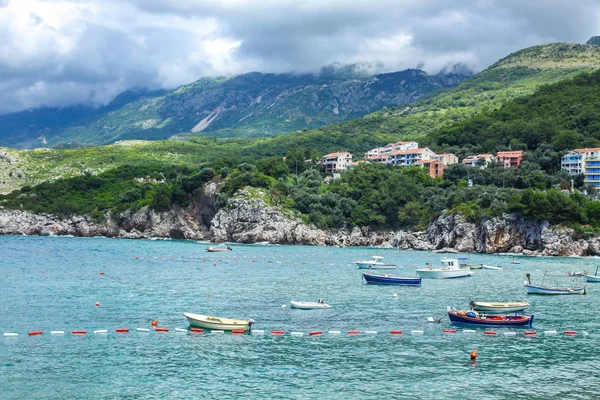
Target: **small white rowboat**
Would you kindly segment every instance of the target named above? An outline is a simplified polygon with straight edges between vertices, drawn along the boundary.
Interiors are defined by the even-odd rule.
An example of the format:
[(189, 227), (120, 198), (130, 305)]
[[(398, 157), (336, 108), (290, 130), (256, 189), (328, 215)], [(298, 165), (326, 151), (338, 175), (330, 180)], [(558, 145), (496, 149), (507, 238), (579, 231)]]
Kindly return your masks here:
[(190, 325), (196, 327), (205, 329), (229, 331), (236, 330), (240, 330), (249, 331), (253, 321), (247, 320), (240, 320), (195, 314), (191, 313), (184, 313), (184, 315), (187, 319)]
[(318, 302), (307, 302), (295, 301), (291, 301), (290, 304), (291, 308), (298, 309), (308, 310), (311, 309), (324, 309), (331, 308), (331, 306), (327, 304)]
[(495, 266), (482, 264), (482, 268), (484, 269), (491, 270), (503, 270), (503, 267), (501, 266)]
[(491, 312), (508, 313), (522, 311), (529, 307), (529, 303), (525, 302), (472, 302), (471, 307), (475, 310), (481, 312)]

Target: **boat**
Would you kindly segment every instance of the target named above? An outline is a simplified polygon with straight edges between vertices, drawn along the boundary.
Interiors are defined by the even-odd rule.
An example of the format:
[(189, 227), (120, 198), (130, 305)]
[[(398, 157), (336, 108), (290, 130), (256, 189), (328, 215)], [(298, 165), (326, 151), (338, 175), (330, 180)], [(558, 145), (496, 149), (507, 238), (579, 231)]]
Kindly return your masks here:
[(229, 331), (238, 330), (251, 331), (251, 326), (254, 321), (250, 320), (240, 320), (203, 315), (191, 313), (183, 313), (191, 326), (205, 329)]
[(420, 269), (416, 269), (418, 276), (422, 278), (439, 279), (445, 279), (465, 277), (472, 275), (470, 268), (461, 266), (458, 259), (453, 259), (443, 258), (441, 261), (442, 267), (434, 267), (430, 264), (425, 268)]
[(270, 242), (268, 241), (262, 241), (260, 242), (256, 242), (255, 245), (266, 246), (270, 245)]
[(459, 325), (472, 325), (489, 326), (512, 327), (532, 327), (534, 315), (490, 315), (478, 313), (477, 311), (471, 311), (462, 310), (458, 311), (448, 311), (449, 318), (452, 324)]
[(366, 273), (362, 273), (362, 275), (365, 280), (367, 284), (395, 285), (412, 286), (421, 286), (421, 278), (419, 277), (406, 278), (388, 274), (382, 275)]
[(460, 262), (460, 266), (464, 268), (476, 269), (482, 269), (482, 264), (470, 264), (466, 263), (467, 257), (459, 257), (458, 259)]
[(372, 256), (371, 260), (363, 261), (355, 261), (359, 269), (396, 269), (395, 264), (387, 263), (383, 262), (384, 257), (378, 256)]
[(324, 303), (322, 299), (321, 299), (317, 302), (313, 302), (291, 301), (290, 303), (290, 307), (294, 309), (310, 310), (311, 309), (326, 309), (331, 308), (331, 306), (327, 304)]
[(520, 264), (519, 260), (518, 262), (514, 257), (510, 263), (513, 264)]
[(233, 250), (229, 247), (229, 246), (221, 244), (217, 245), (206, 248), (206, 251), (211, 252), (228, 252)]
[[(546, 272), (541, 285), (532, 285), (529, 272), (526, 275), (527, 281), (525, 281), (526, 294), (555, 295), (581, 295), (586, 294), (586, 289), (585, 285), (581, 286), (581, 276), (577, 275), (577, 276), (558, 274), (550, 274)], [(544, 284), (548, 276), (573, 278), (573, 281), (577, 280), (576, 284), (568, 286), (549, 286)]]
[(488, 265), (482, 264), (482, 268), (488, 270), (503, 270), (503, 267), (499, 265), (497, 266)]
[(471, 301), (470, 306), (473, 310), (481, 312), (504, 313), (518, 312), (524, 310), (529, 307), (529, 303), (525, 302), (477, 302)]
[(600, 282), (600, 277), (598, 274), (598, 269), (599, 267), (598, 266), (594, 275), (590, 275), (586, 273), (585, 276), (586, 282), (594, 282), (592, 283)]

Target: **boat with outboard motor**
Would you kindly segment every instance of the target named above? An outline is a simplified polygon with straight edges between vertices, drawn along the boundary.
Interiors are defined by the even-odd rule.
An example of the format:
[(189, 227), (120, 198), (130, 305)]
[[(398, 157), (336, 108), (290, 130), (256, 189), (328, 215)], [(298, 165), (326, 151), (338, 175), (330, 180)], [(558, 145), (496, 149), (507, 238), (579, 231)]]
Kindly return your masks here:
[(530, 306), (530, 304), (526, 302), (479, 302), (471, 301), (470, 306), (472, 310), (480, 312), (501, 313), (506, 313), (519, 312), (524, 310)]
[(237, 330), (250, 331), (251, 329), (251, 325), (255, 322), (252, 320), (241, 320), (210, 316), (191, 313), (184, 313), (184, 315), (187, 319), (189, 324), (194, 327), (213, 330), (217, 330), (230, 331)]
[(291, 301), (290, 303), (290, 307), (294, 309), (310, 310), (311, 309), (326, 309), (331, 308), (331, 306), (323, 302), (323, 299), (321, 299), (317, 302), (311, 302)]
[(494, 266), (490, 265), (482, 264), (482, 268), (488, 270), (503, 270), (503, 267), (499, 265), (498, 266)]
[[(580, 274), (572, 275), (574, 274), (553, 274), (545, 272), (541, 285), (537, 286), (531, 284), (531, 277), (529, 273), (526, 274), (527, 281), (525, 281), (526, 294), (553, 295), (581, 295), (586, 294), (586, 287), (581, 285), (581, 281), (582, 275)], [(549, 286), (545, 284), (547, 277), (563, 278), (567, 277), (572, 279), (572, 285), (566, 286)]]
[(371, 260), (363, 261), (357, 261), (355, 262), (359, 269), (396, 269), (395, 264), (387, 263), (383, 262), (384, 257), (380, 256), (372, 256)]
[(416, 269), (418, 276), (422, 278), (437, 279), (448, 279), (472, 276), (472, 274), (469, 267), (465, 267), (461, 266), (458, 259), (453, 259), (443, 258), (441, 261), (441, 267), (433, 267), (429, 262), (426, 268)]
[(222, 244), (218, 244), (220, 245), (212, 246), (206, 248), (206, 251), (211, 252), (227, 252), (232, 251), (232, 247), (231, 249), (229, 246)]
[(421, 286), (421, 277), (414, 277), (410, 278), (397, 276), (388, 274), (381, 275), (377, 274), (366, 273), (362, 273), (362, 275), (367, 284), (392, 285), (415, 286)]
[(534, 315), (523, 314), (521, 315), (490, 315), (473, 311), (462, 310), (458, 311), (454, 310), (449, 310), (448, 313), (449, 318), (452, 324), (457, 325), (471, 325), (488, 326), (511, 327), (532, 327)]
[(459, 257), (458, 259), (460, 262), (461, 267), (465, 268), (469, 267), (468, 268), (472, 270), (477, 269), (482, 269), (482, 264), (469, 264), (466, 262), (468, 259), (468, 257)]

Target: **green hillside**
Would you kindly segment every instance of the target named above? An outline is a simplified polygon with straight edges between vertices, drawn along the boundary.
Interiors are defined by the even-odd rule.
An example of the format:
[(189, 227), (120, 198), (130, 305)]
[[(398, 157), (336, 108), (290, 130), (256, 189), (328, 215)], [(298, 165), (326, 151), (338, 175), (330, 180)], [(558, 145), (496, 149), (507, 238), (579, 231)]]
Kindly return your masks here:
[(368, 76), (348, 68), (326, 69), (317, 75), (273, 74), (251, 73), (228, 78), (205, 78), (166, 93), (144, 94), (123, 103), (124, 95), (106, 107), (95, 110), (77, 107), (60, 110), (53, 109), (35, 110), (0, 116), (0, 145), (24, 148), (63, 146), (99, 145), (134, 139), (153, 140), (165, 139), (175, 135), (186, 137), (193, 135), (225, 137), (268, 137), (321, 126), (360, 117), (388, 106), (410, 103), (435, 90), (455, 85), (469, 76), (451, 73), (431, 77), (421, 70), (413, 70)]

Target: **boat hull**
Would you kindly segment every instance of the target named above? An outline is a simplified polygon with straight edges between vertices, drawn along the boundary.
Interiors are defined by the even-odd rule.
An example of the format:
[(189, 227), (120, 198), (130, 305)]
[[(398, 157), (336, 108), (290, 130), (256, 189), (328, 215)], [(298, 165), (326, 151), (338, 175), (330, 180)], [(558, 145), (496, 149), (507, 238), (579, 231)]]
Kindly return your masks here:
[(208, 252), (216, 252), (214, 253), (223, 252), (228, 252), (232, 250), (224, 249), (208, 248), (205, 250)]
[(290, 303), (290, 307), (294, 309), (310, 310), (313, 309), (326, 309), (331, 308), (331, 306), (327, 304), (315, 302), (305, 302), (291, 301)]
[(187, 319), (189, 324), (194, 327), (212, 330), (222, 330), (226, 331), (239, 330), (250, 331), (252, 322), (243, 320), (237, 320), (213, 317), (203, 315), (188, 313), (184, 313), (184, 315)]
[(472, 275), (469, 269), (460, 268), (462, 269), (455, 269), (427, 268), (425, 269), (417, 269), (416, 272), (420, 278), (435, 279), (451, 279), (456, 278), (467, 277)]
[(585, 286), (576, 288), (556, 288), (544, 287), (529, 285), (525, 285), (527, 295), (528, 294), (551, 295), (579, 295), (586, 294)]
[(472, 270), (475, 269), (481, 269), (484, 267), (480, 264), (478, 265), (474, 265), (468, 264), (464, 266), (467, 267)]
[(600, 282), (600, 276), (594, 275), (585, 275), (586, 282), (591, 282), (596, 283)]
[(534, 316), (532, 315), (510, 316), (487, 316), (483, 318), (477, 317), (462, 316), (453, 311), (449, 311), (448, 314), (451, 323), (455, 325), (468, 325), (487, 326), (510, 327), (532, 327)]
[(366, 262), (356, 262), (358, 269), (396, 269), (396, 266), (393, 264), (382, 263)]
[(509, 302), (505, 303), (493, 302), (474, 302), (473, 307), (475, 311), (483, 312), (498, 313), (506, 313), (519, 312), (524, 310), (529, 307), (529, 303), (525, 302)]
[(502, 270), (503, 268), (498, 266), (484, 265), (482, 265), (482, 268), (488, 270)]
[(393, 285), (414, 286), (421, 286), (421, 278), (405, 278), (393, 276), (378, 275), (374, 275), (366, 273), (362, 273), (363, 277), (367, 284)]

